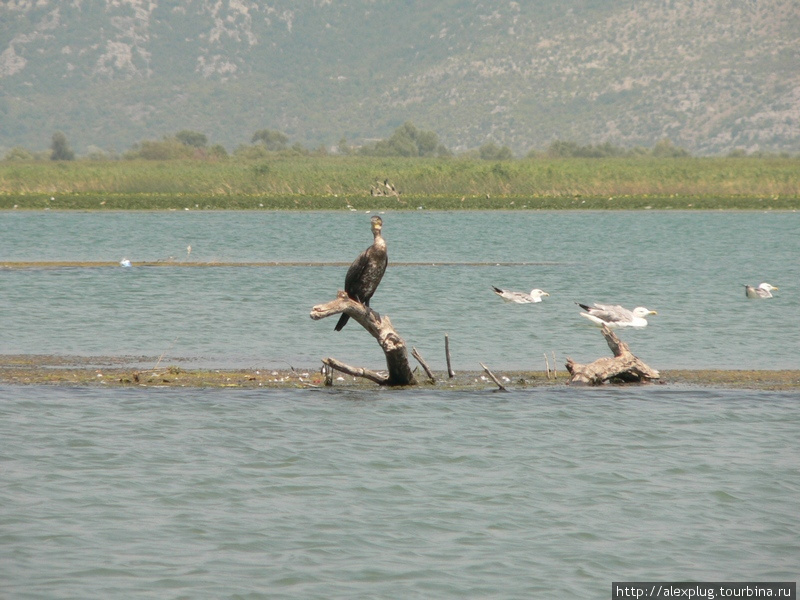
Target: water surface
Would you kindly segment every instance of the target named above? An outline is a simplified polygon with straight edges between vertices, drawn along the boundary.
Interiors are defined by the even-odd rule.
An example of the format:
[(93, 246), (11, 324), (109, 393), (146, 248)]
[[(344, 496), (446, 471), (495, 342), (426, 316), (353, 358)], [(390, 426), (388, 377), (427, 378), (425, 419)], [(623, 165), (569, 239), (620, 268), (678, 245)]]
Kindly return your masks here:
[[(390, 317), (398, 332), (436, 368), (444, 368), (444, 335), (449, 333), (455, 368), (470, 371), (483, 362), (497, 369), (543, 369), (545, 353), (562, 365), (567, 355), (583, 363), (609, 352), (599, 332), (580, 316), (576, 302), (603, 302), (645, 306), (659, 312), (646, 329), (624, 333), (634, 352), (655, 368), (800, 369), (799, 236), (800, 216), (793, 212), (416, 212), (384, 212), (384, 233), (389, 245), (390, 267), (371, 305)], [(369, 215), (362, 213), (306, 212), (7, 212), (0, 213), (0, 260), (9, 261), (168, 261), (175, 266), (185, 262), (308, 262), (314, 266), (79, 268), (0, 270), (0, 354), (124, 355), (191, 359), (200, 364), (247, 367), (316, 366), (324, 355), (374, 368), (383, 367), (382, 351), (355, 326), (334, 334), (332, 319), (314, 323), (308, 316), (313, 305), (330, 300), (343, 285), (346, 265), (370, 243)], [(542, 304), (523, 306), (503, 304), (491, 291), (492, 286), (528, 291), (537, 286), (552, 294)], [(771, 301), (747, 301), (743, 285), (767, 281), (782, 288)]]
[(586, 390), (543, 388), (504, 394), (488, 392), (301, 390), (219, 390), (0, 387), (0, 507), (0, 596), (11, 598), (299, 598), (314, 599), (393, 598), (606, 598), (613, 580), (795, 581), (800, 568), (800, 469), (798, 465), (800, 410), (796, 395), (776, 392), (740, 392), (656, 386), (627, 389)]
[[(0, 598), (98, 598), (426, 598), (604, 598), (619, 580), (795, 581), (800, 570), (800, 446), (800, 404), (796, 393), (704, 389), (677, 385), (595, 389), (548, 387), (500, 394), (490, 391), (306, 389), (262, 390), (107, 389), (0, 385)], [(545, 354), (587, 362), (609, 352), (599, 332), (579, 316), (576, 301), (640, 304), (659, 311), (646, 329), (622, 334), (636, 353), (655, 368), (799, 368), (797, 213), (504, 212), (436, 213), (420, 211), (383, 214), (392, 265), (372, 303), (436, 369), (444, 368), (443, 336), (449, 333), (456, 369), (543, 369)], [(0, 354), (136, 357), (235, 367), (314, 367), (324, 355), (379, 369), (384, 361), (377, 345), (353, 324), (335, 334), (334, 320), (310, 321), (311, 306), (331, 299), (342, 285), (347, 264), (369, 243), (369, 216), (363, 213), (75, 213), (0, 213), (0, 261), (166, 261), (171, 267), (0, 269)], [(552, 295), (536, 306), (505, 305), (489, 290), (492, 285), (522, 290), (540, 286)], [(771, 301), (746, 301), (742, 284), (765, 281), (782, 288)], [(308, 262), (313, 266), (179, 267), (187, 262)]]

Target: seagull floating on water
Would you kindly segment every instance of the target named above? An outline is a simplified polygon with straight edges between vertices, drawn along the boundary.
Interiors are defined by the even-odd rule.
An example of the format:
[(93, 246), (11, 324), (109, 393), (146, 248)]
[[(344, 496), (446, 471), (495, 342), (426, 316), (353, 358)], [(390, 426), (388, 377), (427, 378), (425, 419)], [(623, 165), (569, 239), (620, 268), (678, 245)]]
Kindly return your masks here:
[(774, 290), (778, 290), (779, 288), (763, 281), (759, 286), (755, 287), (749, 285), (745, 285), (746, 298), (761, 299), (772, 298), (773, 296), (771, 292)]
[(536, 303), (541, 302), (543, 296), (549, 296), (549, 293), (537, 288), (531, 290), (530, 294), (522, 292), (506, 290), (492, 286), (492, 288), (496, 294), (500, 296), (504, 301), (509, 302), (522, 304), (529, 303)]
[(120, 261), (120, 265), (123, 267), (132, 267), (131, 261), (129, 259), (125, 258), (124, 258)]
[(645, 317), (659, 314), (655, 311), (642, 307), (636, 307), (632, 311), (619, 305), (608, 305), (595, 303), (591, 306), (579, 303), (577, 304), (586, 311), (579, 314), (600, 326), (605, 325), (611, 328), (631, 327), (638, 328), (644, 327), (648, 324)]

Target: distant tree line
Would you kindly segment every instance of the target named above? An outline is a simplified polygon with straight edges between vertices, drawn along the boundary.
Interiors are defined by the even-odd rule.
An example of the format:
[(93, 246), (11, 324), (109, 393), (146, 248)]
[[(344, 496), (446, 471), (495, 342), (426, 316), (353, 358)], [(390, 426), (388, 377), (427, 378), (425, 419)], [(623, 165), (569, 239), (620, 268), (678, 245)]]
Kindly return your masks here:
[(207, 137), (199, 132), (188, 130), (182, 130), (171, 136), (166, 136), (160, 140), (145, 140), (135, 145), (123, 154), (123, 158), (131, 159), (162, 160), (196, 158), (226, 158), (228, 154), (224, 147), (218, 144), (209, 147)]
[[(673, 158), (690, 156), (689, 152), (684, 149), (677, 147), (668, 139), (662, 139), (651, 149), (640, 147), (626, 149), (607, 142), (602, 144), (581, 146), (574, 142), (557, 140), (551, 143), (545, 153), (548, 157), (559, 158), (604, 158), (611, 157), (652, 156), (662, 158), (672, 157)], [(532, 157), (542, 156), (538, 151), (533, 151), (527, 156)]]
[(453, 155), (440, 141), (437, 134), (433, 132), (420, 130), (411, 123), (407, 122), (395, 130), (393, 134), (387, 139), (363, 146), (358, 151), (358, 155), (388, 157), (446, 157)]
[[(233, 151), (233, 157), (248, 160), (265, 158), (273, 155), (292, 156), (322, 156), (330, 154), (382, 157), (452, 157), (454, 153), (441, 143), (436, 133), (419, 129), (410, 121), (400, 126), (387, 138), (355, 147), (350, 146), (344, 137), (330, 150), (323, 145), (311, 151), (298, 142), (291, 145), (288, 135), (276, 130), (264, 129), (254, 132), (248, 145), (241, 145)], [(190, 130), (183, 130), (159, 140), (144, 140), (135, 144), (120, 156), (91, 146), (87, 159), (138, 159), (153, 160), (198, 159), (220, 160), (230, 158), (227, 150), (220, 144), (210, 145), (205, 134)], [(544, 151), (531, 150), (525, 158), (597, 158), (651, 156), (658, 158), (677, 158), (690, 156), (688, 151), (673, 144), (671, 140), (665, 138), (656, 143), (653, 148), (625, 148), (609, 143), (582, 145), (572, 141), (554, 140)], [(53, 133), (49, 152), (31, 152), (21, 147), (14, 147), (4, 155), (4, 161), (30, 161), (39, 160), (70, 161), (76, 158), (64, 132)], [(506, 146), (500, 146), (490, 141), (473, 150), (465, 152), (462, 156), (490, 161), (503, 161), (515, 159), (514, 153)], [(767, 153), (747, 153), (739, 148), (729, 152), (729, 157), (774, 156)]]

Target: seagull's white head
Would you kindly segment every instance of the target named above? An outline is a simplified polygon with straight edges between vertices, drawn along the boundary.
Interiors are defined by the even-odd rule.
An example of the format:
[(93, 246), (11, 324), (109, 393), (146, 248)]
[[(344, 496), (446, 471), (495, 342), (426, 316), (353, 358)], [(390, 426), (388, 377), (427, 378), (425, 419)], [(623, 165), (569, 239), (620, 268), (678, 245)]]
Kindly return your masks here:
[(778, 290), (779, 288), (768, 283), (764, 282), (763, 282), (757, 287), (760, 289), (770, 292), (774, 290)]
[(534, 298), (540, 298), (544, 296), (549, 296), (549, 293), (546, 292), (540, 289), (536, 288), (531, 291), (530, 295)]
[(655, 315), (659, 314), (655, 311), (640, 306), (633, 309), (634, 316), (642, 318), (646, 317), (650, 315)]

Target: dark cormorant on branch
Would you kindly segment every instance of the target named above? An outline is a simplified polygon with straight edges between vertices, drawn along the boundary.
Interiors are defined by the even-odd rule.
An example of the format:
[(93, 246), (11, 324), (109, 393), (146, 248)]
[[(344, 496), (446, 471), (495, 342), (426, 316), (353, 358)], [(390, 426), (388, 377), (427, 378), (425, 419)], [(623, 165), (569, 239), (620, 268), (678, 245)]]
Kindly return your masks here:
[[(374, 239), (373, 244), (362, 252), (350, 266), (345, 277), (345, 291), (350, 298), (368, 306), (371, 298), (375, 292), (383, 276), (388, 263), (388, 259), (386, 243), (381, 234), (382, 226), (382, 220), (378, 215), (371, 217), (371, 226)], [(349, 319), (348, 314), (342, 314), (334, 330), (339, 331), (345, 326)]]

